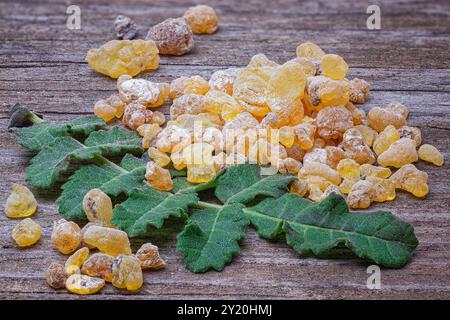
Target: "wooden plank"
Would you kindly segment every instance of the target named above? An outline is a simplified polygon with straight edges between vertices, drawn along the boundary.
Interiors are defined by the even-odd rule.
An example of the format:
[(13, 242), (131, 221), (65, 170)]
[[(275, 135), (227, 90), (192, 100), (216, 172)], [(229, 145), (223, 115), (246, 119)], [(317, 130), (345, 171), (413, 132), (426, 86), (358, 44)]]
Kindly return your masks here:
[[(51, 90), (68, 91), (68, 86), (74, 91), (111, 91), (115, 90), (115, 80), (105, 77), (99, 77), (85, 64), (60, 63), (56, 64), (40, 63), (21, 63), (21, 66), (13, 66), (9, 63), (1, 67), (0, 82), (0, 91), (5, 91), (4, 95), (12, 90), (21, 91), (34, 91)], [(353, 67), (348, 76), (349, 80), (355, 77), (364, 79), (372, 84), (372, 91), (415, 91), (450, 92), (450, 83), (446, 80), (450, 79), (450, 68), (440, 69), (422, 69), (400, 68), (359, 68)], [(140, 74), (139, 77), (158, 82), (169, 82), (178, 77), (183, 76), (199, 75), (205, 78), (209, 78), (213, 72), (231, 67), (241, 67), (245, 65), (214, 66), (178, 65), (169, 64), (168, 60), (163, 58), (161, 67), (156, 71), (151, 71)], [(29, 73), (31, 68), (34, 73)], [(79, 80), (74, 82), (74, 77)]]
[[(366, 111), (375, 106), (384, 106), (395, 99), (410, 107), (409, 123), (421, 128), (424, 141), (436, 145), (449, 160), (450, 130), (450, 31), (450, 3), (444, 0), (422, 1), (379, 1), (382, 11), (382, 31), (365, 30), (366, 4), (358, 1), (335, 1), (299, 2), (291, 0), (265, 1), (250, 0), (211, 1), (221, 19), (220, 29), (215, 35), (196, 36), (196, 49), (194, 53), (181, 57), (162, 57), (159, 71), (142, 74), (144, 78), (168, 82), (179, 76), (199, 74), (207, 78), (216, 70), (228, 67), (245, 65), (253, 54), (262, 52), (279, 63), (294, 57), (296, 45), (305, 40), (315, 41), (327, 51), (342, 54), (351, 66), (350, 77), (361, 77), (372, 83), (373, 89), (369, 100), (363, 107)], [(341, 298), (378, 299), (395, 298), (450, 299), (450, 192), (448, 164), (441, 168), (419, 162), (417, 167), (429, 174), (430, 194), (421, 201), (404, 192), (399, 192), (396, 201), (373, 205), (372, 209), (385, 208), (414, 225), (420, 243), (411, 263), (401, 270), (382, 270), (382, 290), (366, 289), (367, 264), (356, 259), (338, 260), (302, 259), (284, 244), (262, 240), (251, 229), (243, 241), (241, 255), (220, 273), (193, 274), (184, 267), (181, 255), (175, 251), (175, 235), (181, 225), (171, 224), (168, 232), (157, 231), (148, 239), (136, 239), (131, 243), (136, 249), (145, 241), (151, 241), (160, 246), (161, 253), (168, 263), (167, 270), (146, 273), (144, 288), (138, 293), (129, 294), (109, 286), (98, 295), (83, 299), (178, 299), (238, 298), (301, 299)], [(78, 1), (82, 8), (82, 30), (73, 32), (65, 27), (65, 2), (56, 0), (0, 2), (0, 146), (0, 212), (13, 182), (22, 183), (31, 154), (16, 144), (6, 129), (9, 107), (18, 101), (24, 103), (53, 121), (63, 121), (81, 114), (91, 114), (93, 102), (114, 93), (115, 81), (92, 72), (84, 61), (86, 50), (113, 38), (112, 21), (119, 12), (130, 15), (138, 22), (143, 36), (148, 27), (166, 18), (181, 15), (188, 5), (181, 0), (131, 1), (112, 0)], [(0, 299), (77, 299), (81, 297), (48, 288), (43, 278), (43, 272), (50, 262), (55, 260), (63, 262), (65, 257), (52, 248), (50, 237), (53, 221), (61, 217), (54, 202), (59, 192), (54, 189), (49, 191), (33, 190), (39, 200), (39, 210), (35, 218), (43, 227), (43, 238), (34, 248), (18, 250), (9, 235), (15, 222), (0, 214)], [(168, 104), (162, 109), (167, 113)]]
[[(208, 1), (217, 11), (221, 20), (220, 27), (247, 30), (251, 27), (253, 31), (263, 29), (294, 29), (299, 31), (304, 30), (357, 30), (365, 27), (367, 16), (366, 12), (367, 4), (355, 1), (327, 1), (323, 0), (314, 2), (255, 0), (237, 4), (233, 1)], [(93, 1), (77, 1), (81, 8), (86, 21), (86, 30), (90, 36), (93, 32), (98, 35), (103, 32), (102, 28), (92, 28), (106, 25), (110, 28), (112, 19), (119, 13), (130, 15), (141, 25), (144, 31), (152, 24), (170, 17), (181, 16), (190, 4), (182, 1), (154, 1), (150, 3), (142, 1), (112, 1), (106, 0), (91, 2)], [(384, 0), (376, 2), (380, 5), (383, 17), (383, 29), (390, 30), (429, 30), (447, 32), (449, 24), (447, 10), (449, 5), (445, 0), (435, 1), (429, 3), (418, 0), (414, 1), (395, 1)], [(1, 25), (10, 28), (3, 31), (7, 32), (16, 27), (20, 27), (19, 34), (25, 38), (28, 31), (39, 32), (42, 37), (49, 38), (47, 30), (56, 31), (52, 28), (64, 27), (66, 4), (60, 1), (28, 1), (25, 6), (23, 1), (14, 3), (2, 4), (2, 12), (5, 18)], [(58, 33), (52, 36), (57, 36), (66, 31), (61, 28)], [(33, 28), (23, 22), (33, 22)]]
[[(177, 58), (167, 58), (174, 64), (185, 64), (202, 66), (211, 64), (214, 55), (214, 65), (221, 66), (228, 66), (232, 60), (233, 64), (242, 65), (247, 64), (249, 60), (254, 54), (262, 52), (279, 62), (288, 60), (294, 55), (296, 46), (302, 42), (309, 41), (316, 42), (329, 52), (334, 52), (346, 57), (347, 61), (354, 67), (379, 67), (386, 68), (394, 66), (399, 67), (406, 66), (412, 68), (449, 68), (449, 54), (446, 48), (448, 41), (448, 35), (435, 36), (431, 33), (387, 31), (371, 32), (366, 30), (356, 31), (341, 31), (336, 34), (325, 31), (305, 31), (285, 30), (282, 35), (280, 30), (268, 29), (251, 35), (240, 30), (229, 30), (231, 39), (227, 39), (224, 35), (196, 36), (196, 47), (193, 53)], [(80, 39), (74, 39), (69, 35), (64, 40), (29, 40), (21, 41), (11, 40), (5, 41), (0, 50), (0, 59), (1, 63), (24, 62), (53, 62), (84, 63), (85, 53), (89, 48), (101, 46), (106, 40), (111, 40), (110, 32), (107, 39), (100, 37), (94, 41), (88, 41)], [(240, 50), (232, 50), (236, 45)], [(357, 42), (357, 46), (348, 44)], [(278, 48), (287, 48), (282, 51)]]

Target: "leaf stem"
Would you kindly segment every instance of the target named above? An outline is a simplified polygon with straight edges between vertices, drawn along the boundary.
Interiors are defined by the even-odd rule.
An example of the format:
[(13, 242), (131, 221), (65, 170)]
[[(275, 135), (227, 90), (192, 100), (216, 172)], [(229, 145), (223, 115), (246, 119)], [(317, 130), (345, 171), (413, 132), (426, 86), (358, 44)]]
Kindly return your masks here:
[(110, 166), (118, 170), (123, 173), (128, 173), (129, 171), (121, 167), (115, 163), (102, 156), (99, 156), (99, 160), (100, 158), (105, 163)]
[(210, 208), (219, 209), (223, 208), (223, 206), (218, 204), (215, 204), (207, 202), (202, 201), (198, 201), (194, 206), (194, 207), (201, 208)]
[[(103, 163), (108, 165), (123, 173), (128, 173), (129, 171), (121, 167), (115, 163), (111, 161), (105, 157), (101, 155), (96, 155), (95, 158)], [(84, 148), (87, 148), (84, 144), (77, 140), (76, 140), (79, 144), (81, 146)]]
[[(100, 155), (96, 157), (96, 158), (106, 164), (114, 168), (123, 173), (126, 173), (130, 171), (128, 171), (111, 161), (103, 156)], [(29, 118), (29, 120), (33, 122), (35, 124), (43, 122), (44, 120), (35, 114), (34, 112), (30, 111)], [(83, 143), (79, 142), (80, 145), (84, 147), (86, 147)]]
[(36, 115), (34, 112), (30, 111), (29, 117), (28, 117), (30, 121), (34, 123), (35, 124), (43, 122), (43, 119)]

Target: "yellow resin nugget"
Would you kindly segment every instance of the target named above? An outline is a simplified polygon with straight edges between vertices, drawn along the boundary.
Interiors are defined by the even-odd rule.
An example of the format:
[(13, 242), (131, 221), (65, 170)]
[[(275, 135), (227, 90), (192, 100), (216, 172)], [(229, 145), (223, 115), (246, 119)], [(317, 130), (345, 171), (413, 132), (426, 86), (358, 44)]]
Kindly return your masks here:
[(418, 151), (418, 155), (420, 159), (431, 163), (437, 166), (442, 166), (444, 162), (444, 160), (443, 156), (437, 148), (429, 144), (425, 144), (420, 147)]
[(129, 291), (135, 291), (141, 288), (143, 284), (143, 277), (141, 265), (141, 261), (137, 257), (130, 255), (122, 255), (117, 256), (114, 260), (112, 264), (112, 283), (115, 287), (123, 289), (127, 289)]
[(30, 218), (26, 218), (18, 223), (14, 228), (12, 233), (12, 237), (15, 241), (20, 247), (27, 247), (32, 245), (36, 243), (40, 239), (42, 232), (42, 228), (35, 222)]
[(36, 212), (37, 206), (37, 202), (34, 196), (30, 190), (26, 187), (22, 185), (18, 184), (12, 184), (12, 192), (7, 199), (5, 206), (5, 213), (7, 217), (12, 218), (22, 218), (30, 216)]
[(104, 287), (105, 283), (103, 279), (91, 277), (86, 275), (76, 274), (72, 274), (66, 281), (66, 288), (69, 292), (77, 294), (84, 295), (94, 294), (100, 291)]
[(159, 65), (159, 51), (154, 41), (148, 40), (113, 40), (106, 43), (99, 48), (90, 49), (87, 54), (86, 59), (90, 67), (96, 71), (111, 77), (112, 78), (117, 78), (122, 75), (126, 75), (134, 76), (145, 70), (156, 70)]
[(86, 229), (83, 235), (83, 242), (90, 246), (97, 248), (101, 252), (106, 253), (110, 255), (115, 256), (119, 254), (131, 254), (130, 243), (127, 234), (123, 231), (112, 228), (105, 227), (93, 225)]
[(89, 258), (89, 250), (87, 247), (83, 247), (75, 252), (69, 257), (65, 263), (65, 272), (69, 275), (75, 274), (80, 272), (81, 267), (85, 261)]

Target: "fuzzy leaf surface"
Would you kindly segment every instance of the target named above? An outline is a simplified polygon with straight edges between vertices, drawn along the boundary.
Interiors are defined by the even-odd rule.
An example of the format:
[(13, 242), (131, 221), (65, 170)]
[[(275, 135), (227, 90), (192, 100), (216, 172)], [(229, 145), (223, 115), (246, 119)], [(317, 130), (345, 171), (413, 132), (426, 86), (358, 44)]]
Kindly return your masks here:
[(45, 146), (49, 144), (59, 137), (68, 136), (73, 136), (83, 138), (87, 136), (92, 132), (105, 127), (105, 122), (100, 118), (93, 116), (84, 116), (66, 122), (62, 124), (55, 124), (45, 121), (32, 125), (34, 126), (19, 128), (11, 128), (10, 130), (14, 135), (18, 143), (33, 152), (38, 152)]
[(31, 161), (30, 165), (27, 169), (27, 179), (34, 187), (41, 188), (49, 188), (57, 181), (61, 174), (67, 171), (72, 161), (89, 160), (93, 160), (102, 155), (108, 155), (115, 156), (130, 153), (142, 153), (140, 138), (133, 132), (115, 127), (107, 131), (95, 131), (90, 134), (83, 144), (71, 137), (66, 136), (57, 138), (52, 142), (41, 150)]
[(226, 264), (230, 262), (235, 254), (240, 253), (239, 240), (244, 237), (246, 227), (249, 222), (242, 212), (244, 205), (239, 203), (234, 203), (227, 205), (208, 208), (194, 211), (184, 229), (177, 237), (177, 250), (183, 253), (186, 266), (193, 272), (204, 272), (210, 269), (218, 271), (222, 270)]
[(131, 155), (127, 154), (122, 160), (120, 164), (121, 169), (107, 164), (99, 165), (91, 164), (80, 168), (62, 186), (62, 192), (60, 196), (56, 201), (59, 205), (59, 212), (67, 218), (85, 219), (85, 214), (82, 207), (82, 202), (85, 195), (88, 191), (94, 188), (98, 188), (110, 196), (116, 197), (122, 194), (128, 195), (134, 189), (143, 185), (145, 170), (145, 162)]
[(216, 197), (223, 203), (247, 203), (259, 196), (274, 197), (278, 197), (287, 192), (287, 186), (297, 178), (295, 176), (283, 175), (278, 174), (266, 176), (260, 176), (260, 167), (256, 165), (245, 164), (237, 166), (228, 168), (222, 176), (218, 180), (215, 192)]
[(135, 237), (138, 236), (144, 236), (148, 234), (148, 227), (151, 226), (158, 228), (162, 227), (165, 220), (171, 216), (176, 217), (186, 217), (189, 206), (196, 204), (198, 201), (198, 197), (196, 193), (172, 193), (159, 191), (145, 185), (143, 188), (133, 190), (129, 195), (128, 199), (122, 203), (115, 206), (113, 213), (112, 223), (121, 229), (127, 232), (129, 236)]
[(412, 226), (386, 211), (366, 212), (355, 212), (351, 213), (343, 197), (333, 193), (321, 202), (315, 203), (293, 194), (287, 194), (277, 199), (267, 199), (252, 207), (244, 209), (245, 214), (256, 228), (259, 235), (264, 238), (272, 239), (284, 232), (288, 244), (301, 255), (313, 255), (319, 257), (328, 253), (335, 248), (346, 247), (359, 257), (369, 260), (386, 267), (399, 268), (403, 266), (411, 259), (418, 242)]

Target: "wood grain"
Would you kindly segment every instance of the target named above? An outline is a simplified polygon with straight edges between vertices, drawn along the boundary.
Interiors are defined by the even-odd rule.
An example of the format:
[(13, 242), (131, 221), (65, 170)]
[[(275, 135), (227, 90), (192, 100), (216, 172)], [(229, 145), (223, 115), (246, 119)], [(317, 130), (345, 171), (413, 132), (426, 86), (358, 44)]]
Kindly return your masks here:
[[(358, 1), (281, 1), (233, 1), (200, 1), (215, 7), (221, 20), (217, 34), (195, 37), (196, 47), (192, 54), (177, 58), (162, 57), (159, 71), (142, 74), (143, 78), (170, 81), (179, 76), (198, 74), (207, 77), (216, 70), (228, 67), (245, 65), (253, 54), (262, 52), (279, 63), (292, 58), (299, 43), (308, 40), (318, 43), (327, 51), (343, 55), (351, 67), (350, 77), (361, 77), (371, 82), (374, 89), (364, 109), (386, 105), (395, 99), (410, 107), (410, 123), (421, 128), (424, 141), (436, 145), (449, 160), (450, 132), (450, 3), (445, 0), (421, 1), (378, 1), (382, 14), (382, 31), (368, 31), (365, 26), (367, 3)], [(241, 254), (221, 272), (191, 273), (183, 266), (181, 255), (175, 251), (175, 234), (181, 225), (171, 224), (165, 232), (158, 231), (149, 239), (133, 240), (134, 249), (149, 240), (157, 244), (168, 265), (166, 270), (146, 273), (144, 288), (138, 293), (129, 294), (109, 286), (99, 294), (83, 299), (200, 299), (266, 298), (273, 299), (390, 299), (450, 299), (450, 171), (447, 164), (439, 168), (420, 162), (417, 167), (429, 173), (430, 194), (422, 201), (400, 191), (395, 201), (376, 205), (372, 208), (385, 208), (414, 225), (420, 243), (411, 263), (401, 270), (382, 270), (382, 290), (366, 289), (367, 264), (356, 259), (342, 260), (302, 259), (284, 244), (260, 240), (252, 229), (242, 242)], [(67, 2), (62, 0), (6, 1), (0, 2), (0, 158), (0, 201), (3, 205), (13, 182), (24, 183), (24, 171), (31, 155), (15, 143), (7, 131), (8, 109), (16, 102), (24, 103), (53, 121), (61, 121), (92, 112), (93, 102), (115, 91), (115, 82), (90, 70), (84, 60), (86, 51), (113, 38), (112, 23), (117, 13), (132, 16), (140, 27), (140, 37), (152, 25), (166, 18), (179, 16), (193, 3), (180, 0), (164, 1), (116, 0), (77, 1), (82, 11), (82, 30), (70, 31), (65, 26)], [(43, 227), (43, 237), (37, 245), (28, 249), (18, 249), (9, 236), (15, 222), (0, 214), (0, 299), (80, 299), (63, 291), (55, 291), (46, 286), (43, 273), (52, 260), (64, 261), (64, 257), (53, 249), (50, 243), (50, 234), (53, 221), (61, 217), (54, 202), (59, 192), (34, 190), (40, 205), (35, 218)]]

